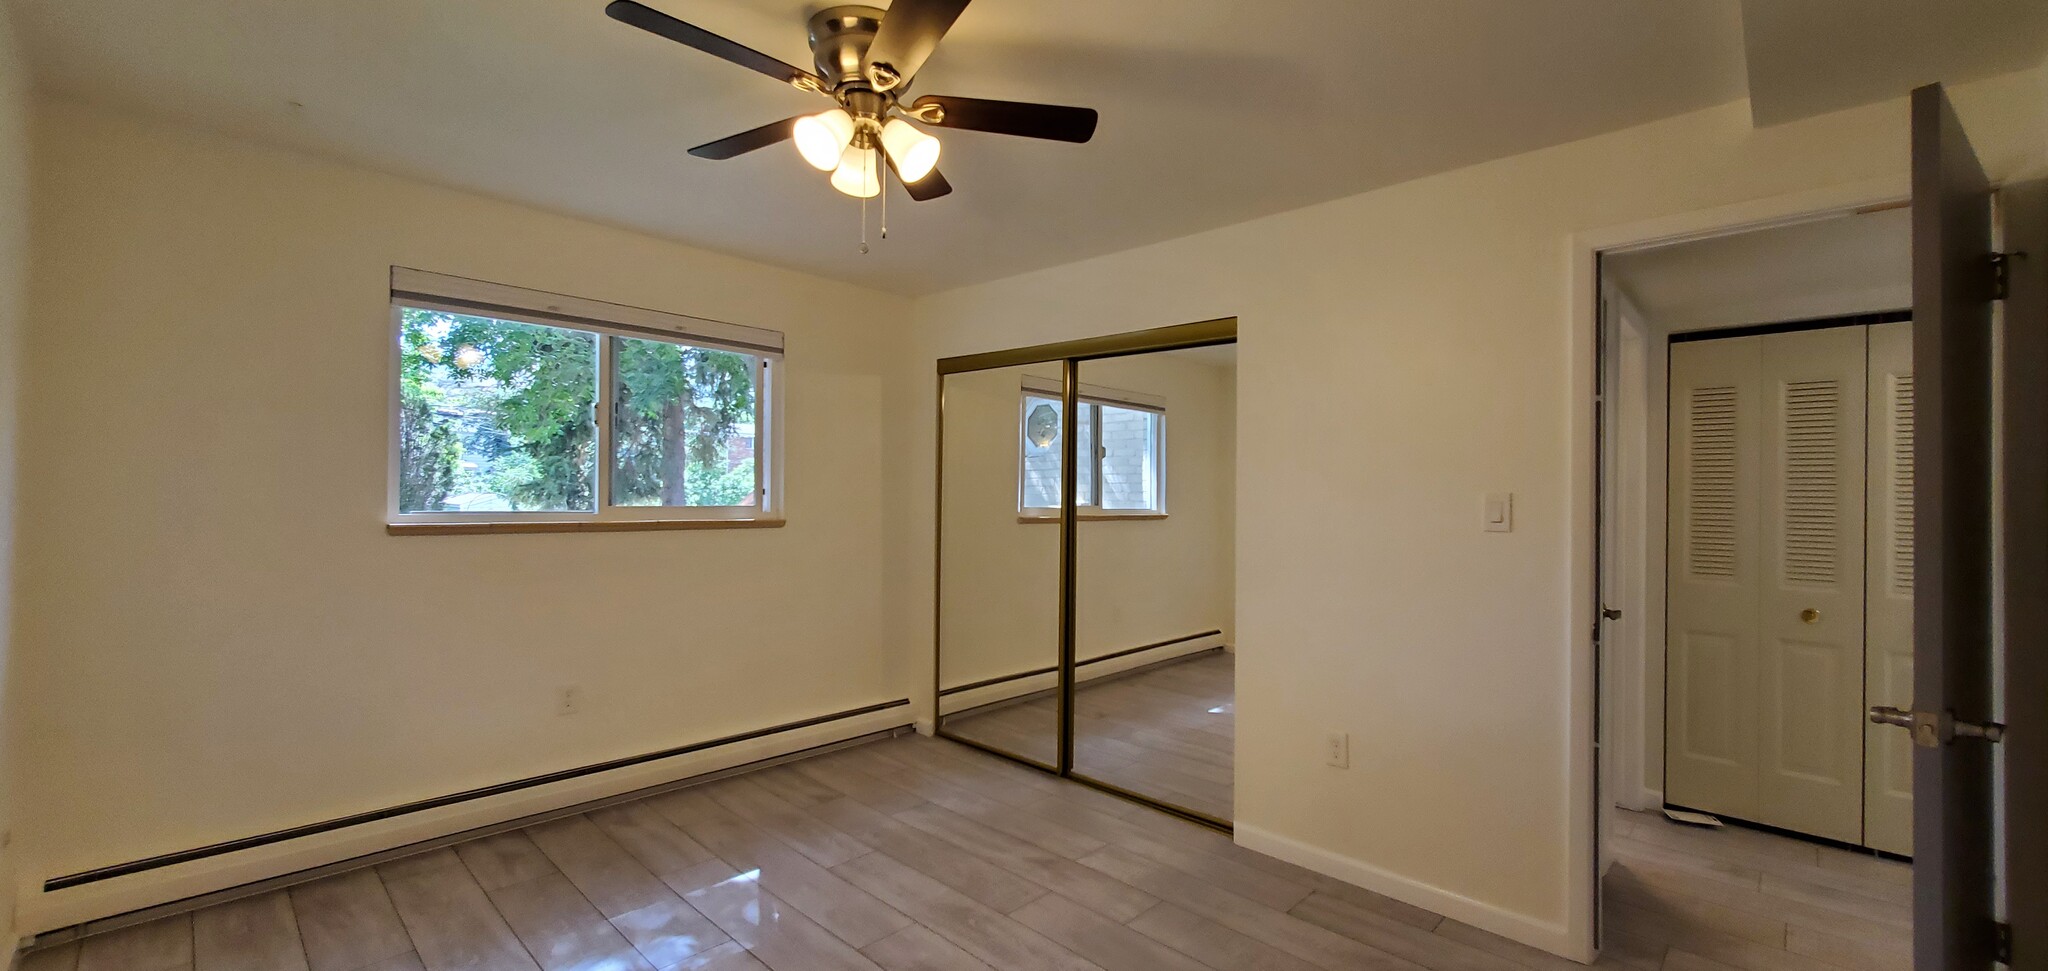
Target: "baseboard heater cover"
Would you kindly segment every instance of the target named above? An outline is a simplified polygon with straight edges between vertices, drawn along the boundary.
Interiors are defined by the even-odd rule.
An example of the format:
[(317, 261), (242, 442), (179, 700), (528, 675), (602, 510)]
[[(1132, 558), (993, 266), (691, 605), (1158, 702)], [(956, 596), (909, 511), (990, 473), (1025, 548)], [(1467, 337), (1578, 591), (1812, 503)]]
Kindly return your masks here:
[(46, 893), (364, 824), (675, 757), (910, 705), (907, 697), (662, 750), (557, 771), (336, 818), (50, 878), (41, 885)]
[[(1222, 635), (1222, 630), (1208, 630), (1166, 640), (1119, 650), (1108, 654), (1077, 661), (1074, 665), (1079, 668), (1144, 652), (1172, 646), (1203, 638)], [(1057, 673), (1058, 666), (1049, 666), (963, 684), (941, 690), (938, 694), (943, 697), (1017, 680)]]

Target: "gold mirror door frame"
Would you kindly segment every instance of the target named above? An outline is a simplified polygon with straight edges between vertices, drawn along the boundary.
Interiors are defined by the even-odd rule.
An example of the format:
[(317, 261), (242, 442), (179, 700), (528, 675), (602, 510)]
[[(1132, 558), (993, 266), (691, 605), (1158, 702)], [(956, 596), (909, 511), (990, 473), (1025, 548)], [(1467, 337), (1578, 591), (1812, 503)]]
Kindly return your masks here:
[[(1076, 436), (1073, 432), (1081, 361), (1232, 343), (1237, 340), (1237, 319), (1230, 317), (1093, 338), (941, 359), (937, 362), (938, 404), (935, 426), (934, 645), (932, 700), (934, 734), (1202, 824), (1229, 831), (1232, 822), (1201, 811), (1163, 801), (1074, 771), (1073, 709), (1076, 626), (1076, 570), (1078, 537)], [(1035, 364), (1059, 364), (1062, 376), (1059, 548), (1057, 699), (1057, 743), (1052, 764), (950, 731), (941, 707), (948, 690), (943, 684), (945, 613), (945, 433), (948, 376)]]

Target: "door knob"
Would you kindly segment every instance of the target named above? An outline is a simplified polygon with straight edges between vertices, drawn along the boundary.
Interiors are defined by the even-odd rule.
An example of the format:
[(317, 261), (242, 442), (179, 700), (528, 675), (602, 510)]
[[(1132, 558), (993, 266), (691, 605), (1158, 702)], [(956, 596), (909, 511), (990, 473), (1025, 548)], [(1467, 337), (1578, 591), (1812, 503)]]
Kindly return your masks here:
[(1914, 743), (1922, 747), (1932, 748), (1958, 737), (1981, 738), (1994, 744), (2002, 741), (2004, 725), (1993, 722), (1971, 722), (1954, 718), (1952, 713), (1935, 714), (1918, 711), (1910, 711), (1888, 706), (1873, 706), (1868, 709), (1868, 718), (1873, 723), (1907, 728), (1912, 732)]
[(1889, 725), (1906, 728), (1911, 732), (1914, 744), (1919, 747), (1930, 748), (1938, 747), (1940, 743), (1938, 719), (1931, 714), (1905, 710), (1888, 706), (1871, 706), (1868, 711), (1869, 720), (1874, 724)]
[(1988, 722), (1982, 723), (1953, 720), (1951, 726), (1954, 736), (1982, 738), (1993, 743), (2001, 742), (2004, 726), (1999, 723)]
[(1799, 616), (1801, 621), (1809, 625), (1817, 623), (1821, 617), (1821, 612), (1813, 608), (1806, 608), (1800, 612)]
[(1889, 706), (1871, 706), (1868, 710), (1869, 721), (1875, 724), (1891, 725), (1899, 727), (1911, 728), (1914, 723), (1914, 713)]

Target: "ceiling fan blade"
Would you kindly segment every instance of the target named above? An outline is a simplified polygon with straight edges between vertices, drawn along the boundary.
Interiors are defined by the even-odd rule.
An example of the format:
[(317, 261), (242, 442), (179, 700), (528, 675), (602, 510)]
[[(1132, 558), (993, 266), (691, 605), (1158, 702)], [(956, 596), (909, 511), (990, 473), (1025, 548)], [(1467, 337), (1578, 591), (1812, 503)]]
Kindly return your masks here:
[(724, 160), (771, 145), (791, 137), (796, 123), (802, 115), (773, 123), (691, 148), (688, 154), (701, 158), (716, 160)]
[(883, 65), (899, 79), (894, 85), (881, 85), (888, 89), (901, 88), (909, 83), (967, 5), (969, 0), (892, 0), (866, 53), (866, 68)]
[(893, 159), (888, 159), (889, 168), (914, 201), (928, 201), (950, 194), (953, 190), (950, 184), (938, 170), (934, 169), (916, 183), (903, 182)]
[(906, 183), (904, 187), (914, 201), (929, 201), (950, 194), (953, 190), (949, 183), (938, 170), (934, 170), (917, 183)]
[(605, 8), (606, 15), (617, 21), (636, 27), (791, 84), (805, 78), (814, 83), (820, 83), (814, 75), (767, 55), (653, 9), (633, 0), (613, 0)]
[(1052, 105), (944, 96), (923, 96), (912, 105), (912, 114), (922, 120), (933, 116), (923, 109), (936, 106), (942, 113), (928, 122), (939, 127), (988, 132), (1077, 143), (1090, 141), (1097, 125), (1098, 115), (1094, 109)]

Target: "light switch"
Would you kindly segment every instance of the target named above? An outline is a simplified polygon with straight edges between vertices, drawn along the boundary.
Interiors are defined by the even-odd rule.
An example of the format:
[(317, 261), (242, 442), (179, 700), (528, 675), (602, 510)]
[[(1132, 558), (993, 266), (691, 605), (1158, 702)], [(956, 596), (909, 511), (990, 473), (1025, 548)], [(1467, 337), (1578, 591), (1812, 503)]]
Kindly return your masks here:
[(1490, 532), (1511, 532), (1513, 527), (1513, 497), (1511, 493), (1494, 493), (1486, 495), (1484, 503), (1484, 530)]

